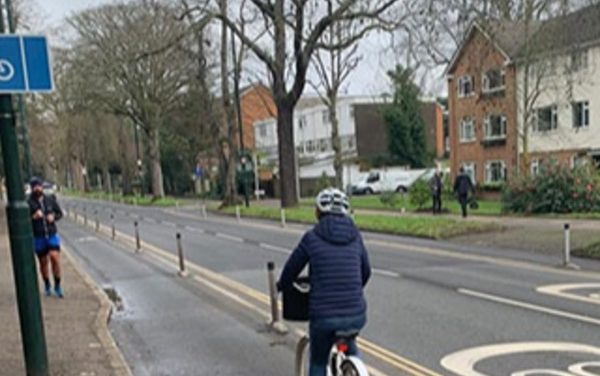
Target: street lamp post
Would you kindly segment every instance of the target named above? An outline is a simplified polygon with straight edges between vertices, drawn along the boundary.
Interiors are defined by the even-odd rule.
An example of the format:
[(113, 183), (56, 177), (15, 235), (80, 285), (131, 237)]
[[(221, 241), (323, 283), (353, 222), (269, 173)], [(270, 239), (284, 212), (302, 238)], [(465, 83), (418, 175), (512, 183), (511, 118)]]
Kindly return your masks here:
[[(12, 98), (10, 94), (1, 94), (0, 99), (0, 140), (5, 169), (8, 201), (6, 208), (9, 236), (21, 334), (27, 375), (42, 376), (48, 376), (48, 368), (47, 353), (38, 284), (38, 280), (35, 267), (31, 221), (28, 204), (25, 200), (19, 157)], [(5, 32), (3, 17), (2, 1), (0, 1), (0, 34)], [(7, 7), (10, 8), (10, 3), (6, 2)]]

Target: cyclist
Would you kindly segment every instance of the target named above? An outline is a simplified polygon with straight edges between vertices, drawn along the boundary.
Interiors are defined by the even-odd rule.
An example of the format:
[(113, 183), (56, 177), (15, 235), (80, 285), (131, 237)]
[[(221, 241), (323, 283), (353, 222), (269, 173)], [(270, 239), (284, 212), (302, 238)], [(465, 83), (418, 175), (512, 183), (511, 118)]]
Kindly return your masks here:
[(35, 246), (35, 251), (39, 260), (40, 271), (45, 285), (45, 296), (51, 296), (51, 288), (49, 276), (48, 264), (51, 263), (54, 280), (54, 292), (59, 298), (63, 298), (63, 291), (61, 287), (60, 253), (60, 239), (57, 232), (56, 222), (62, 218), (63, 214), (61, 209), (56, 199), (53, 195), (46, 196), (43, 191), (43, 184), (41, 180), (34, 177), (30, 181), (31, 193), (28, 202), (30, 208)]
[[(295, 280), (308, 263), (309, 269), (310, 292), (309, 297), (310, 376), (325, 376), (330, 352), (335, 340), (335, 333), (339, 331), (360, 330), (366, 323), (366, 301), (362, 290), (370, 278), (371, 271), (368, 255), (359, 232), (349, 216), (349, 201), (344, 192), (334, 188), (329, 188), (320, 192), (316, 199), (316, 215), (318, 223), (314, 228), (306, 232), (286, 263), (278, 283), (279, 290), (285, 290), (291, 288)], [(354, 339), (348, 345), (348, 355), (359, 355)]]

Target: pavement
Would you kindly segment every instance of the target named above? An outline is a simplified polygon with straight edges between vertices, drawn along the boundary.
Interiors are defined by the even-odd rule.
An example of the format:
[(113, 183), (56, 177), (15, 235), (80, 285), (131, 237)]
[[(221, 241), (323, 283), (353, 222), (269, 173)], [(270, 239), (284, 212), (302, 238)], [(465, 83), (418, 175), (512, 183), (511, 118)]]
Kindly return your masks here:
[[(131, 374), (108, 330), (107, 323), (112, 307), (111, 303), (67, 253), (63, 251), (62, 266), (65, 295), (64, 300), (53, 297), (41, 297), (50, 371), (50, 375), (97, 376), (126, 376)], [(2, 351), (0, 351), (0, 375), (13, 376), (25, 373), (22, 345), (18, 317), (14, 283), (5, 216), (1, 214), (0, 219), (0, 340)]]
[[(369, 323), (361, 335), (361, 346), (368, 364), (387, 375), (447, 375), (488, 376), (545, 374), (600, 375), (600, 314), (600, 276), (597, 262), (575, 259), (584, 270), (578, 271), (560, 268), (561, 254), (527, 252), (440, 241), (364, 233), (365, 243), (369, 250), (374, 274), (366, 290), (369, 309)], [(64, 203), (71, 214), (78, 213), (78, 221), (71, 220), (73, 227), (65, 228), (67, 237), (107, 239), (113, 214), (117, 241), (132, 253), (134, 229), (133, 222), (138, 220), (144, 258), (159, 259), (171, 268), (169, 279), (173, 277), (177, 265), (175, 233), (181, 233), (191, 279), (208, 278), (204, 286), (214, 285), (216, 311), (241, 325), (239, 331), (243, 336), (253, 336), (269, 311), (265, 267), (266, 261), (274, 261), (280, 269), (307, 226), (291, 224), (284, 228), (274, 222), (209, 215), (205, 219), (197, 206), (178, 209), (139, 208), (104, 202), (68, 199)], [(173, 361), (187, 362), (186, 348), (191, 342), (183, 341), (181, 346), (170, 340), (164, 342), (149, 325), (142, 336), (156, 339), (148, 349), (150, 354), (169, 350)], [(106, 256), (104, 263), (92, 262), (101, 274), (119, 267), (121, 260)], [(135, 337), (120, 340), (124, 348), (138, 349), (141, 343)], [(148, 304), (159, 297), (150, 297), (141, 289), (130, 296), (134, 301), (143, 295)], [(238, 355), (239, 349), (223, 338), (218, 343)], [(96, 209), (101, 232), (93, 232), (93, 214)], [(155, 322), (164, 322), (177, 313), (169, 312)], [(219, 307), (223, 299), (239, 309)], [(88, 226), (82, 226), (83, 211), (88, 212)], [(153, 356), (157, 368), (167, 361)], [(135, 360), (135, 355), (124, 350), (127, 361)], [(132, 325), (145, 320), (144, 316), (132, 319)], [(280, 354), (285, 359), (291, 355), (288, 343), (288, 351)], [(98, 251), (84, 256), (92, 258), (101, 255)], [(190, 288), (187, 279), (182, 287)], [(200, 333), (195, 340), (202, 341)]]

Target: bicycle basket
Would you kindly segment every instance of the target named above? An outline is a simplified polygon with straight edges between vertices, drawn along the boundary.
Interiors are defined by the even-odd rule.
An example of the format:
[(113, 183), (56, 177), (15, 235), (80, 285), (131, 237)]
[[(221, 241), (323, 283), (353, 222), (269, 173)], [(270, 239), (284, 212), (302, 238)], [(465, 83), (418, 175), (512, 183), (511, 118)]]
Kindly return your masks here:
[(310, 286), (308, 277), (299, 277), (294, 283), (290, 289), (283, 290), (283, 319), (290, 321), (309, 321), (309, 294)]

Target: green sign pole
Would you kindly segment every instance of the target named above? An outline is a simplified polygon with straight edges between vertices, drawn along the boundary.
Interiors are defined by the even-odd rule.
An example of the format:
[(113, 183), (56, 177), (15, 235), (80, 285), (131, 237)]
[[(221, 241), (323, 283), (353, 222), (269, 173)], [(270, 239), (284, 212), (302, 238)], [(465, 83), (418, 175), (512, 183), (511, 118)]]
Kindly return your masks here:
[[(6, 209), (13, 269), (16, 289), (18, 310), (27, 376), (48, 376), (47, 354), (43, 323), (41, 306), (33, 247), (33, 238), (28, 204), (25, 200), (25, 196), (20, 166), (14, 114), (11, 95), (3, 93), (0, 97), (0, 139), (6, 176), (6, 182), (8, 202)], [(0, 32), (4, 33), (4, 23), (0, 21)], [(3, 16), (2, 7), (0, 2), (0, 20)]]
[(24, 188), (22, 183), (11, 96), (7, 95), (0, 95), (0, 135), (6, 176), (8, 203), (6, 210), (7, 216), (13, 268), (17, 297), (17, 301), (26, 367), (28, 376), (48, 376), (48, 367), (46, 347), (37, 277), (34, 256), (32, 231), (28, 205), (25, 199)]
[[(19, 120), (23, 149), (23, 159), (24, 157), (23, 174), (25, 175), (25, 179), (29, 180), (32, 176), (31, 159), (31, 153), (29, 139), (25, 101), (24, 95), (20, 94), (17, 97), (17, 104), (19, 115)], [(7, 15), (9, 32), (13, 35), (16, 31), (16, 28), (12, 3), (12, 0), (5, 0)]]

